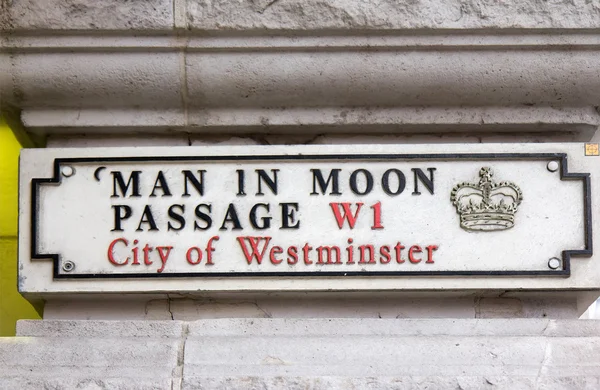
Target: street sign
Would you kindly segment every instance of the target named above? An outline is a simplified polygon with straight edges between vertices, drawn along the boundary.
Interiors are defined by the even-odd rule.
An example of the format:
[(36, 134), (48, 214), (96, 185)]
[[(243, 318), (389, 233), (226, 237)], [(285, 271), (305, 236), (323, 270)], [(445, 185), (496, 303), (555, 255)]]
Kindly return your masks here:
[(89, 281), (248, 279), (260, 290), (261, 281), (276, 279), (318, 280), (322, 279), (393, 278), (399, 286), (404, 279), (540, 277), (554, 279), (569, 278), (572, 263), (592, 256), (592, 202), (590, 170), (571, 170), (568, 153), (556, 147), (541, 149), (535, 145), (485, 147), (429, 147), (427, 153), (414, 146), (369, 150), (354, 147), (238, 149), (208, 148), (153, 149), (119, 149), (117, 154), (93, 149), (29, 151), (22, 157), (21, 192), (30, 196), (21, 199), (23, 208), (31, 211), (20, 222), (30, 227), (20, 259), (22, 265), (52, 264), (51, 285), (82, 279)]

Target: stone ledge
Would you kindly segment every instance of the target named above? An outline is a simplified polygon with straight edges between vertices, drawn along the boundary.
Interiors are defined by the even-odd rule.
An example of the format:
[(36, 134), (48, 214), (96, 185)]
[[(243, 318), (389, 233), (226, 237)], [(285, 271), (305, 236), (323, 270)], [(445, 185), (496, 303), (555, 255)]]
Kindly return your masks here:
[(0, 100), (21, 110), (25, 125), (32, 134), (128, 134), (149, 132), (167, 134), (172, 132), (281, 134), (338, 133), (498, 132), (507, 130), (517, 132), (593, 132), (600, 123), (595, 109), (600, 103), (600, 78), (595, 66), (600, 58), (600, 7), (591, 1), (555, 2), (528, 0), (520, 2), (427, 0), (418, 2), (329, 0), (239, 0), (166, 0), (100, 1), (20, 0), (0, 4), (0, 31), (6, 32), (0, 40)]
[(0, 338), (0, 387), (32, 389), (46, 386), (63, 387), (92, 386), (138, 389), (171, 388), (197, 389), (238, 388), (361, 388), (411, 388), (416, 389), (458, 387), (465, 389), (495, 388), (512, 389), (596, 388), (600, 383), (600, 321), (527, 319), (495, 320), (276, 319), (220, 319), (190, 322), (90, 321), (24, 321), (19, 324), (19, 334), (32, 334), (33, 337)]
[(600, 337), (600, 321), (592, 320), (511, 319), (368, 319), (269, 319), (256, 318), (252, 319), (219, 319), (194, 321), (189, 323), (189, 337), (211, 337), (243, 335), (248, 337), (253, 336), (295, 336), (299, 335), (308, 336), (337, 335), (356, 336), (417, 336), (421, 337), (454, 336), (536, 337)]
[(300, 319), (290, 318), (222, 318), (191, 321), (127, 321), (81, 320), (20, 320), (17, 324), (17, 336), (22, 337), (109, 338), (114, 337), (131, 338), (161, 338), (247, 336), (318, 336), (329, 335), (336, 336), (341, 334), (351, 336), (414, 336), (431, 337), (442, 336), (551, 337), (600, 337), (600, 320), (566, 320), (521, 318), (515, 319), (417, 319), (329, 318)]
[(207, 390), (218, 389), (309, 389), (315, 390), (344, 389), (393, 389), (402, 390), (406, 389), (415, 390), (448, 389), (477, 390), (485, 389), (508, 390), (541, 389), (545, 390), (558, 389), (585, 389), (594, 390), (600, 386), (600, 377), (596, 376), (584, 377), (546, 377), (466, 376), (462, 375), (457, 377), (437, 376), (382, 376), (362, 378), (329, 376), (325, 377), (300, 377), (288, 376), (266, 377), (255, 376), (235, 377), (186, 377), (183, 382), (182, 389), (188, 390), (195, 389), (203, 389)]
[(26, 375), (11, 377), (0, 377), (0, 388), (5, 389), (33, 390), (46, 389), (90, 389), (141, 390), (158, 390), (179, 389), (178, 385), (179, 381), (168, 378), (133, 378), (129, 377), (115, 378), (99, 377), (95, 378), (87, 377), (79, 378), (75, 377), (63, 376), (42, 375), (42, 377), (38, 377)]
[(112, 337), (100, 338), (73, 337), (69, 338), (41, 337), (0, 338), (0, 378), (26, 376), (30, 378), (58, 377), (99, 378), (172, 378), (173, 370), (177, 367), (180, 344), (179, 340), (155, 338), (147, 339), (121, 337), (116, 334)]
[(184, 324), (180, 321), (79, 321), (57, 320), (19, 320), (17, 324), (16, 334), (19, 336), (36, 337), (60, 337), (71, 338), (75, 337), (86, 338), (108, 338), (112, 337), (127, 338), (131, 337), (136, 338), (181, 338), (184, 334)]
[(542, 132), (565, 131), (594, 133), (600, 121), (596, 108), (600, 101), (600, 78), (592, 65), (600, 59), (599, 47), (575, 46), (567, 50), (542, 45), (536, 49), (509, 50), (504, 45), (479, 47), (476, 55), (460, 46), (407, 51), (405, 46), (367, 52), (360, 46), (339, 50), (334, 48), (323, 50), (314, 44), (299, 51), (282, 48), (255, 47), (245, 51), (230, 46), (207, 52), (186, 52), (185, 46), (167, 50), (150, 46), (151, 38), (140, 38), (140, 48), (100, 48), (91, 53), (82, 48), (55, 47), (44, 52), (25, 53), (13, 48), (0, 48), (0, 68), (9, 70), (0, 74), (0, 100), (21, 109), (23, 124), (34, 134), (153, 133), (169, 134), (173, 132), (278, 134), (466, 132)]
[(233, 337), (187, 340), (183, 376), (188, 377), (301, 376), (343, 376), (347, 377), (410, 376), (486, 376), (535, 377), (542, 371), (542, 376), (569, 376), (573, 377), (600, 376), (600, 363), (598, 359), (600, 348), (600, 339), (584, 340), (570, 338), (564, 342), (559, 339), (545, 341), (539, 338), (445, 337), (428, 338), (400, 337), (372, 337), (330, 338), (322, 337), (300, 338), (244, 338)]

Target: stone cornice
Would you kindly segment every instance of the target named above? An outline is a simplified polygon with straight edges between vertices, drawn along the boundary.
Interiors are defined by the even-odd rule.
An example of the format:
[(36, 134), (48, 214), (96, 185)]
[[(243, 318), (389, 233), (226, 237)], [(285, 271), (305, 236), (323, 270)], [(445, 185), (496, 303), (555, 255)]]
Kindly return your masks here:
[[(77, 6), (61, 2), (43, 8), (37, 0), (3, 4), (0, 27), (5, 31), (0, 41), (0, 97), (3, 104), (22, 109), (24, 124), (31, 133), (140, 131), (229, 132), (302, 132), (489, 131), (595, 131), (600, 119), (595, 107), (600, 106), (600, 15), (593, 4), (557, 5), (527, 1), (515, 5), (434, 3), (405, 4), (338, 1), (277, 2), (183, 1), (122, 2), (107, 0)], [(450, 18), (457, 9), (461, 19)]]

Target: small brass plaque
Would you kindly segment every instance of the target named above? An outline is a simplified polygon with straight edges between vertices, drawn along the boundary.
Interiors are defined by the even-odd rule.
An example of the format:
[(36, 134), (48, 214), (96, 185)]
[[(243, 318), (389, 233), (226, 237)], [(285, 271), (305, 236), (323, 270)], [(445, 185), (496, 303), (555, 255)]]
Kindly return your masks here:
[(598, 156), (600, 155), (599, 148), (599, 144), (597, 143), (586, 143), (585, 146), (585, 155), (588, 156)]

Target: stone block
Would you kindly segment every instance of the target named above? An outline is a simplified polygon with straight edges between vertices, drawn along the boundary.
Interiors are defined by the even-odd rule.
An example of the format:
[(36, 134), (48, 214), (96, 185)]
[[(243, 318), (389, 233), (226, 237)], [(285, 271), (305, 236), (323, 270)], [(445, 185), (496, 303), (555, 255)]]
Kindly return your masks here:
[(450, 376), (465, 375), (534, 376), (538, 373), (545, 354), (545, 340), (536, 337), (502, 338), (491, 336), (418, 336), (374, 336), (340, 334), (320, 336), (295, 335), (285, 336), (240, 336), (187, 338), (184, 365), (184, 377), (197, 376), (227, 376), (235, 366), (235, 376), (250, 376), (258, 370), (265, 376), (291, 375), (296, 376), (350, 376), (371, 377), (393, 373), (397, 376)]
[(45, 321), (19, 323), (19, 334), (27, 333), (35, 337), (0, 338), (0, 389), (73, 388), (160, 389), (167, 388), (196, 389), (306, 389), (381, 389), (408, 389), (457, 388), (464, 389), (596, 389), (600, 383), (600, 321), (529, 319), (437, 319), (431, 320), (339, 319), (234, 319), (230, 318), (189, 323), (174, 321), (157, 322), (125, 321)]
[(200, 320), (189, 323), (189, 337), (221, 337), (238, 335), (255, 336), (267, 335), (280, 336), (291, 336), (300, 334), (310, 336), (345, 334), (368, 336), (387, 336), (391, 335), (404, 336), (486, 336), (509, 337), (515, 336), (562, 337), (592, 337), (600, 334), (600, 321), (532, 319), (393, 319), (354, 318), (302, 319), (293, 318), (250, 319), (224, 319)]
[(585, 320), (550, 320), (544, 328), (543, 335), (549, 337), (593, 337), (600, 336), (600, 321), (596, 320)]
[(2, 339), (0, 346), (0, 378), (66, 378), (99, 379), (117, 378), (170, 379), (177, 364), (180, 342), (173, 339), (154, 339), (121, 337), (117, 334), (110, 338), (62, 337), (40, 337), (28, 338), (18, 337)]
[[(175, 127), (181, 128), (185, 123), (185, 114), (181, 108), (154, 109), (142, 109), (133, 107), (128, 109), (113, 108), (108, 115), (105, 109), (90, 108), (68, 109), (59, 108), (26, 110), (21, 119), (31, 133), (39, 132), (44, 133), (44, 128), (51, 126), (60, 130), (59, 134), (48, 140), (47, 147), (93, 147), (116, 146), (189, 146), (188, 134), (183, 131), (177, 132), (171, 131)], [(82, 135), (81, 128), (94, 129)], [(143, 136), (139, 135), (143, 128)]]
[[(316, 125), (321, 117), (327, 117), (328, 107), (359, 107), (355, 109), (338, 110), (337, 124), (364, 124), (392, 118), (389, 123), (401, 125), (404, 121), (399, 113), (381, 111), (376, 107), (437, 106), (494, 106), (498, 107), (561, 106), (581, 106), (583, 102), (600, 96), (591, 86), (600, 84), (600, 77), (588, 64), (597, 60), (597, 52), (575, 51), (566, 52), (531, 50), (507, 51), (478, 51), (475, 58), (471, 52), (456, 50), (443, 52), (427, 50), (362, 51), (358, 50), (336, 51), (312, 50), (283, 52), (257, 49), (250, 51), (189, 52), (186, 56), (189, 106), (209, 109), (224, 108), (220, 122), (245, 123), (267, 126), (286, 124), (285, 117), (275, 120), (250, 109), (257, 108), (303, 107), (304, 111), (283, 112), (296, 118), (304, 125)], [(499, 125), (507, 121), (499, 113), (463, 112), (458, 111), (455, 120), (481, 125), (488, 121)], [(436, 124), (443, 109), (421, 110), (411, 115), (405, 120)], [(218, 118), (207, 118), (206, 114), (199, 110), (194, 117), (190, 116), (190, 124), (218, 123)], [(552, 122), (561, 116), (559, 110), (545, 110)], [(597, 118), (588, 111), (577, 114), (582, 119)], [(527, 109), (518, 113), (520, 120), (526, 120)], [(477, 121), (469, 121), (471, 115)], [(214, 116), (218, 111), (210, 111)]]
[(357, 319), (301, 320), (249, 319), (245, 320), (216, 320), (191, 322), (184, 360), (183, 388), (317, 388), (453, 388), (546, 389), (579, 388), (593, 389), (600, 381), (600, 338), (594, 321), (565, 321), (526, 319), (486, 320), (389, 320)]
[(49, 375), (40, 378), (29, 376), (12, 377), (0, 378), (0, 389), (39, 390), (39, 389), (52, 390), (73, 389), (96, 390), (102, 389), (121, 390), (154, 390), (175, 389), (178, 387), (173, 387), (173, 380), (168, 378), (133, 378), (129, 377), (119, 378), (96, 378), (64, 376), (65, 377), (53, 377)]
[(596, 3), (580, 1), (568, 2), (548, 2), (541, 0), (498, 2), (493, 0), (475, 1), (449, 1), (429, 0), (413, 2), (386, 0), (378, 2), (342, 0), (330, 1), (326, 0), (258, 1), (245, 0), (233, 2), (226, 0), (187, 0), (187, 4), (176, 2), (176, 6), (187, 7), (187, 22), (189, 27), (200, 30), (386, 30), (413, 29), (472, 29), (495, 28), (499, 29), (516, 28), (548, 29), (553, 28), (596, 28), (600, 26), (600, 8)]
[(392, 376), (388, 375), (366, 378), (333, 376), (321, 377), (304, 377), (288, 376), (266, 377), (255, 376), (235, 377), (192, 377), (184, 379), (182, 389), (186, 390), (201, 389), (205, 390), (228, 389), (290, 389), (294, 390), (309, 389), (317, 390), (358, 389), (373, 390), (377, 389), (412, 390), (450, 389), (475, 390), (487, 389), (502, 390), (525, 390), (534, 389), (543, 390), (558, 389), (565, 390), (569, 389), (596, 390), (600, 384), (599, 376), (583, 377), (560, 377), (556, 378), (527, 376), (515, 377), (489, 376), (458, 376), (454, 377), (436, 376)]
[(178, 321), (95, 321), (39, 320), (22, 320), (17, 323), (17, 336), (42, 337), (85, 338), (104, 338), (109, 337), (140, 338), (178, 338), (183, 336), (184, 332), (184, 326), (182, 322)]
[(74, 0), (67, 1), (59, 0), (19, 0), (17, 1), (3, 2), (0, 8), (0, 30), (110, 30), (159, 30), (172, 29), (174, 25), (172, 0), (137, 0), (124, 2), (119, 0), (100, 0), (96, 1)]
[(585, 376), (600, 375), (600, 335), (586, 338), (562, 337), (556, 337), (548, 339), (547, 349), (543, 367), (544, 375), (551, 376)]
[(77, 99), (79, 108), (94, 107), (103, 107), (103, 113), (96, 111), (96, 115), (107, 115), (107, 109), (116, 108), (121, 113), (125, 107), (145, 107), (147, 111), (157, 107), (174, 109), (181, 106), (181, 84), (178, 54), (165, 52), (159, 53), (148, 53), (132, 52), (123, 57), (117, 53), (93, 52), (64, 54), (54, 53), (30, 54), (14, 56), (10, 71), (14, 76), (13, 95), (19, 105), (30, 106), (33, 102), (42, 103), (45, 109), (69, 108), (69, 104), (65, 104), (65, 100)]

